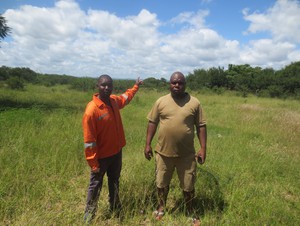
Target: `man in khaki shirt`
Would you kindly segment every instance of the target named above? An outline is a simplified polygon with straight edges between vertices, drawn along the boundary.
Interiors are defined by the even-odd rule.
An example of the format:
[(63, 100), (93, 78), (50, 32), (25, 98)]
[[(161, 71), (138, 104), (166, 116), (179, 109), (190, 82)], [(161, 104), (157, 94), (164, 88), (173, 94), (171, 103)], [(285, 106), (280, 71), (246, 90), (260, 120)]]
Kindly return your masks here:
[[(158, 139), (155, 149), (156, 169), (156, 181), (158, 196), (158, 207), (154, 213), (157, 220), (160, 220), (164, 214), (167, 197), (169, 190), (169, 186), (174, 170), (176, 169), (180, 183), (180, 186), (183, 192), (188, 214), (192, 214), (192, 203), (195, 193), (194, 187), (196, 178), (196, 158), (201, 165), (205, 162), (206, 154), (206, 143), (207, 137), (206, 124), (200, 102), (194, 97), (185, 92), (185, 87), (186, 83), (184, 75), (180, 72), (174, 72), (170, 78), (170, 94), (160, 97), (155, 103), (147, 117), (149, 121), (147, 130), (146, 145), (144, 152), (146, 159), (150, 160), (153, 155), (151, 143), (159, 124)], [(195, 129), (201, 146), (200, 150), (196, 153), (194, 146), (194, 139)], [(199, 225), (201, 221), (197, 218), (193, 218), (193, 225)]]

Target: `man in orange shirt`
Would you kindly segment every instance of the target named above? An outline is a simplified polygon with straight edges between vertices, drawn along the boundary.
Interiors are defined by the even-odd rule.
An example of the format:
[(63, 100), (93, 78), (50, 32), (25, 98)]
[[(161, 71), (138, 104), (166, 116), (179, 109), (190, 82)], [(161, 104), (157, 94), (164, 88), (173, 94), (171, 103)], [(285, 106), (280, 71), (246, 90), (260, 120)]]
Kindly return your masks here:
[(126, 144), (120, 111), (124, 107), (130, 102), (138, 90), (139, 86), (143, 82), (139, 78), (136, 80), (135, 85), (120, 96), (111, 95), (113, 88), (113, 81), (110, 76), (104, 74), (99, 77), (97, 85), (99, 89), (99, 93), (93, 95), (93, 100), (88, 103), (84, 114), (82, 122), (84, 138), (85, 156), (88, 163), (91, 168), (91, 174), (87, 197), (86, 209), (85, 210), (84, 221), (88, 223), (92, 220), (95, 215), (97, 208), (97, 204), (102, 186), (103, 178), (106, 172), (108, 179), (109, 195), (110, 211), (119, 210), (121, 207), (119, 196), (119, 180), (122, 164), (122, 149)]

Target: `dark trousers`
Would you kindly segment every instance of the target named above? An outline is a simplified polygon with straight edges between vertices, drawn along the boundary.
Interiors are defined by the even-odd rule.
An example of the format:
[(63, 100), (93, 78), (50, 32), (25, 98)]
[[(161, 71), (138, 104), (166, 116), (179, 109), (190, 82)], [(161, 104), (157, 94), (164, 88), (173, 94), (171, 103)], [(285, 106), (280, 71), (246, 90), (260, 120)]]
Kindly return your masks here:
[(97, 210), (97, 205), (100, 194), (102, 187), (103, 182), (103, 178), (106, 172), (108, 178), (109, 200), (111, 211), (121, 207), (119, 196), (119, 181), (122, 165), (122, 150), (117, 154), (110, 157), (98, 160), (100, 167), (100, 172), (98, 173), (91, 172), (89, 188), (88, 189), (87, 200), (85, 212), (88, 212), (94, 214)]

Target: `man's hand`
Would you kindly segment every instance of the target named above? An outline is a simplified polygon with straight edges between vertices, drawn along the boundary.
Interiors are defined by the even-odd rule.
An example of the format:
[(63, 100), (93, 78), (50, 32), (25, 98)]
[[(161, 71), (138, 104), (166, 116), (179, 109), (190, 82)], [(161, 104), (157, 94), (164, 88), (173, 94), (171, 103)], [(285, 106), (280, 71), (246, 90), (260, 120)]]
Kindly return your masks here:
[(97, 169), (92, 169), (92, 172), (95, 173), (99, 173), (100, 172), (100, 168), (95, 168)]
[(145, 157), (147, 160), (151, 160), (151, 159), (153, 156), (153, 154), (151, 146), (149, 146), (145, 148), (144, 153)]
[(199, 164), (204, 164), (205, 163), (206, 155), (206, 150), (203, 148), (201, 148), (197, 154), (196, 157)]
[(135, 83), (135, 84), (139, 86), (139, 85), (143, 84), (143, 80), (140, 79), (140, 77), (138, 77)]

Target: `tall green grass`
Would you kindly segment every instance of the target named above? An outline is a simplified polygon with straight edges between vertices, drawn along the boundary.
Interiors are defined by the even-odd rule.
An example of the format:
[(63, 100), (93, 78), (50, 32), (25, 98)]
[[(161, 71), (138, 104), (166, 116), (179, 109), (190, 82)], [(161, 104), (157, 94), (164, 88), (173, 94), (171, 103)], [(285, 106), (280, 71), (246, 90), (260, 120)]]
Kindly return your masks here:
[[(299, 174), (300, 120), (300, 101), (290, 100), (266, 99), (251, 97), (244, 98), (229, 94), (218, 95), (198, 92), (192, 94), (200, 100), (204, 108), (208, 124), (208, 142), (207, 159), (206, 164), (198, 167), (198, 176), (196, 186), (196, 207), (203, 225), (300, 225), (300, 178)], [(83, 214), (89, 177), (89, 169), (84, 158), (81, 120), (84, 109), (92, 94), (73, 91), (64, 86), (51, 87), (33, 86), (26, 86), (25, 91), (13, 91), (3, 88), (0, 91), (0, 225), (82, 225)], [(122, 110), (123, 123), (125, 128), (127, 144), (123, 151), (123, 167), (120, 187), (120, 191), (123, 207), (120, 217), (110, 215), (108, 211), (108, 199), (107, 182), (105, 178), (99, 202), (99, 207), (94, 225), (188, 225), (192, 222), (184, 214), (183, 200), (176, 175), (173, 179), (167, 205), (168, 211), (162, 222), (158, 223), (153, 220), (152, 213), (156, 204), (154, 161), (145, 160), (143, 154), (147, 122), (146, 116), (156, 99), (168, 91), (158, 92), (141, 89), (132, 102)]]

